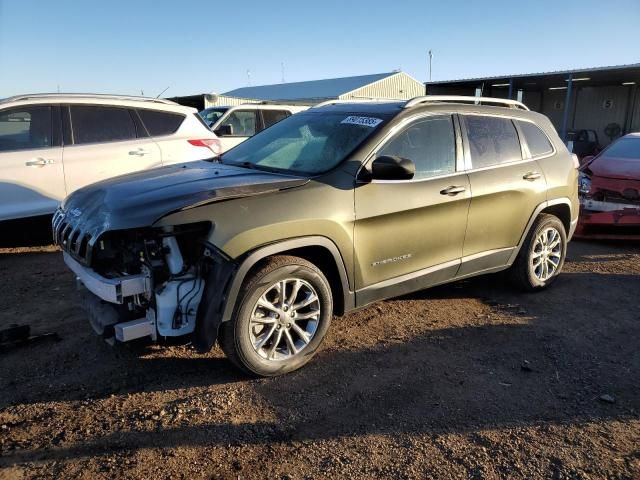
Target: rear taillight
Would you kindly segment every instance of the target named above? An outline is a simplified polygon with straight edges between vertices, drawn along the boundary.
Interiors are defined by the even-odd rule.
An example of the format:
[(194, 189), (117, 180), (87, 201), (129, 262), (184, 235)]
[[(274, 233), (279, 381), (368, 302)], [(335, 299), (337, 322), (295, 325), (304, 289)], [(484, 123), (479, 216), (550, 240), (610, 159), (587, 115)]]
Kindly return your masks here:
[(188, 139), (188, 143), (194, 146), (200, 147), (204, 147), (208, 148), (216, 155), (220, 154), (221, 150), (221, 144), (219, 139)]

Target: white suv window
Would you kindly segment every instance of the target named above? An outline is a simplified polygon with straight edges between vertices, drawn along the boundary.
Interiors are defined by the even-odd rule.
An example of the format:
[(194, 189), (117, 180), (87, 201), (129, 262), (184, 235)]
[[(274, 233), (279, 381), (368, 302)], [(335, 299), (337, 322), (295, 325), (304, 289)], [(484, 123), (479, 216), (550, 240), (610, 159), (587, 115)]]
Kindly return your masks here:
[(232, 136), (238, 136), (249, 137), (255, 135), (256, 131), (256, 110), (236, 110), (229, 115), (223, 122), (226, 125), (232, 125)]
[(136, 139), (136, 131), (134, 122), (128, 109), (123, 108), (95, 106), (71, 105), (71, 115), (74, 143), (79, 144), (102, 143), (127, 140)]
[(25, 150), (50, 147), (52, 143), (51, 110), (51, 106), (28, 106), (9, 109), (0, 111), (0, 152), (9, 151)]
[(176, 132), (185, 119), (184, 115), (175, 113), (144, 109), (139, 109), (138, 112), (146, 128), (151, 136), (162, 136), (172, 134)]

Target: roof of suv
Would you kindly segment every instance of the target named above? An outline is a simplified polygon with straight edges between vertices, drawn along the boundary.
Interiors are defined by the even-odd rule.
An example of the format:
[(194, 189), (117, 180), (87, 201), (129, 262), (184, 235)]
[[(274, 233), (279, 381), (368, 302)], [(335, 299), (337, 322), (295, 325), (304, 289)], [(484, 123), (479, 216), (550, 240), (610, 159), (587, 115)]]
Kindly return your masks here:
[(88, 103), (106, 105), (115, 105), (131, 107), (149, 107), (155, 109), (185, 113), (198, 111), (191, 107), (183, 106), (169, 100), (157, 98), (137, 96), (82, 93), (38, 93), (36, 94), (27, 94), (14, 96), (3, 99), (0, 99), (0, 107), (10, 104), (20, 105), (38, 103)]
[(339, 100), (323, 102), (311, 108), (308, 112), (331, 112), (356, 115), (363, 114), (373, 114), (396, 117), (405, 117), (417, 112), (427, 111), (442, 112), (451, 112), (501, 115), (534, 121), (539, 127), (543, 124), (552, 129), (551, 123), (545, 115), (529, 110), (523, 103), (512, 100), (486, 97), (438, 96), (421, 96), (410, 100), (386, 100), (382, 99), (372, 100)]

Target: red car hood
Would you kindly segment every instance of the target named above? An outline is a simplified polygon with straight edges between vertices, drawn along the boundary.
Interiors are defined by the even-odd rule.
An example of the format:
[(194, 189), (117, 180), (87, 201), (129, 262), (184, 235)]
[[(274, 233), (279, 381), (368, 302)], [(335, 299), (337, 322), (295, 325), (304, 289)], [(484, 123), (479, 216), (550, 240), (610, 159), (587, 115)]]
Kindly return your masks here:
[(620, 179), (635, 180), (640, 180), (640, 159), (619, 158), (603, 156), (593, 160), (587, 167), (593, 174), (595, 176)]

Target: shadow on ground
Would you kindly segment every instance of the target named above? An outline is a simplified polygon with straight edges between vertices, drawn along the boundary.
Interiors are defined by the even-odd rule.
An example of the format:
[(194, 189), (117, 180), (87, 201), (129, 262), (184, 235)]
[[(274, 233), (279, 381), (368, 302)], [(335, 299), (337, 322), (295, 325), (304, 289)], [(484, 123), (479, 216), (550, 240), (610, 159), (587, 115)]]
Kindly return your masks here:
[[(4, 368), (1, 390), (12, 393), (2, 401), (3, 406), (41, 402), (72, 402), (87, 398), (105, 398), (111, 394), (160, 392), (241, 382), (268, 403), (277, 419), (246, 421), (235, 419), (222, 423), (198, 423), (197, 417), (190, 426), (166, 426), (159, 431), (117, 431), (63, 448), (6, 453), (0, 464), (81, 457), (127, 449), (301, 441), (380, 434), (467, 432), (481, 429), (544, 424), (579, 424), (598, 421), (638, 419), (640, 408), (640, 354), (636, 345), (640, 334), (639, 310), (629, 292), (640, 291), (640, 276), (627, 274), (566, 273), (546, 292), (527, 296), (510, 290), (499, 275), (479, 278), (391, 300), (336, 320), (326, 347), (305, 369), (277, 379), (251, 380), (239, 374), (221, 357), (169, 358), (148, 356), (148, 347), (139, 345), (113, 351), (83, 333), (58, 365), (34, 358), (31, 364), (42, 380), (8, 378)], [(461, 300), (491, 311), (486, 317), (455, 308)], [(349, 336), (363, 331), (372, 337), (367, 342), (349, 342)], [(588, 261), (589, 252), (577, 251), (572, 262)], [(72, 328), (85, 331), (87, 326), (74, 316)], [(402, 330), (417, 321), (418, 334)], [(599, 400), (604, 393), (613, 396), (615, 404)], [(23, 351), (22, 356), (40, 353), (34, 349)]]

